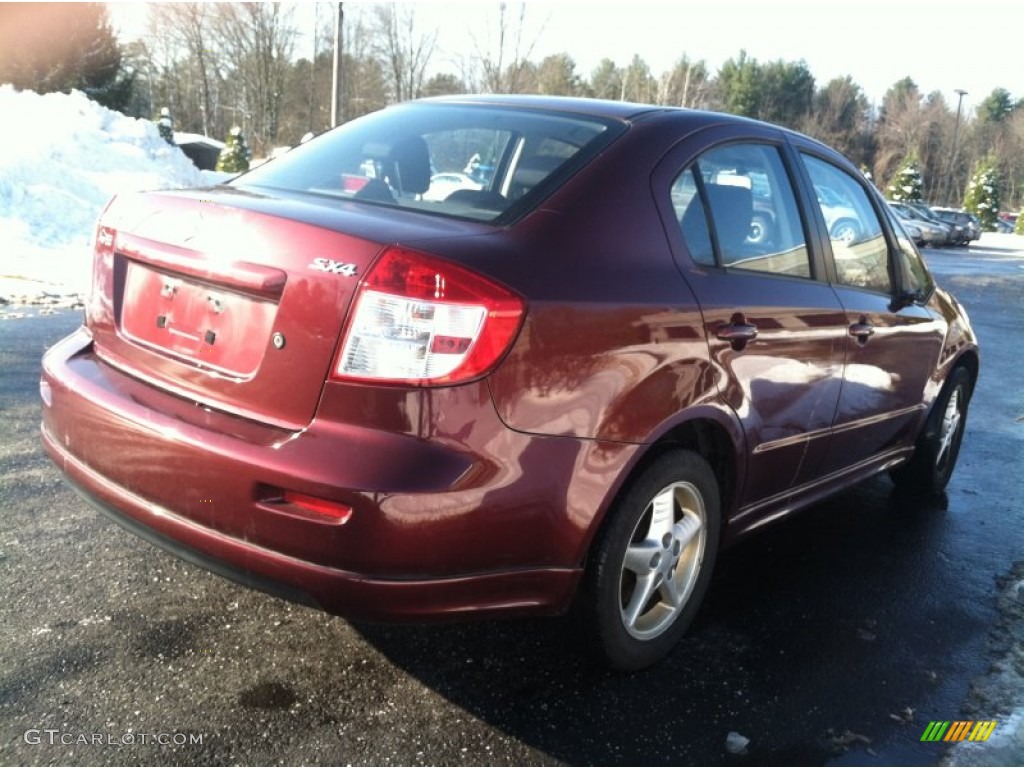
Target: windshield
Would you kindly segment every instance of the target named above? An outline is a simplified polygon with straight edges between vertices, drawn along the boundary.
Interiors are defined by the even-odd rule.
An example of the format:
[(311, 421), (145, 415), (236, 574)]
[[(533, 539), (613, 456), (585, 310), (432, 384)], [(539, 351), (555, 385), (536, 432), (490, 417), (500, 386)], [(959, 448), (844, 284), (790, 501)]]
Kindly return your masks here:
[(348, 123), (230, 182), (238, 186), (259, 187), (306, 193), (380, 206), (414, 209), (434, 214), (487, 221), (508, 220), (531, 209), (624, 130), (624, 126), (610, 121), (532, 110), (458, 104), (411, 103), (380, 111)]

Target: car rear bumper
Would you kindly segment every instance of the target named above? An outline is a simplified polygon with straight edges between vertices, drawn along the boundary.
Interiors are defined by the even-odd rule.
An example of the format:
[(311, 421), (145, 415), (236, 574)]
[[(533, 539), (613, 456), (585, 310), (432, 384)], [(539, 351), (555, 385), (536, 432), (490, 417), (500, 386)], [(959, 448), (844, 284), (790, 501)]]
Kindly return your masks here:
[[(453, 449), (406, 435), (314, 423), (300, 433), (288, 434), (204, 409), (160, 391), (106, 365), (94, 354), (88, 333), (82, 329), (50, 349), (45, 358), (40, 386), (43, 400), (42, 440), (50, 456), (81, 494), (129, 530), (187, 560), (245, 584), (340, 615), (365, 620), (424, 620), (450, 617), (561, 612), (567, 607), (581, 574), (573, 561), (587, 527), (569, 525), (523, 484), (497, 466), (486, 470), (489, 459), (462, 446)], [(276, 505), (265, 489), (282, 487), (350, 504), (353, 517), (348, 523), (301, 518)], [(574, 441), (524, 436), (509, 431), (482, 408), (482, 442), (506, 439), (540, 442), (550, 461), (562, 452), (575, 456)]]

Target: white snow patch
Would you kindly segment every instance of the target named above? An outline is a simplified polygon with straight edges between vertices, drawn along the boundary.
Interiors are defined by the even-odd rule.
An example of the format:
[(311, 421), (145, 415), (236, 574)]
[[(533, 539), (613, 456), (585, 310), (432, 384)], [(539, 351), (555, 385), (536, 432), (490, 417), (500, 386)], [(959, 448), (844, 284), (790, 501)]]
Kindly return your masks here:
[(0, 183), (0, 298), (19, 299), (34, 290), (60, 294), (85, 292), (91, 264), (90, 242), (97, 217), (113, 195), (131, 191), (201, 186), (222, 181), (224, 176), (203, 176), (180, 150), (165, 143), (152, 121), (131, 118), (98, 105), (79, 92), (40, 94), (3, 85), (0, 90)]
[(1024, 754), (1024, 707), (1019, 707), (1006, 718), (1000, 719), (988, 742), (961, 742), (952, 748), (942, 761), (942, 765), (961, 766), (1019, 766), (1021, 758)]

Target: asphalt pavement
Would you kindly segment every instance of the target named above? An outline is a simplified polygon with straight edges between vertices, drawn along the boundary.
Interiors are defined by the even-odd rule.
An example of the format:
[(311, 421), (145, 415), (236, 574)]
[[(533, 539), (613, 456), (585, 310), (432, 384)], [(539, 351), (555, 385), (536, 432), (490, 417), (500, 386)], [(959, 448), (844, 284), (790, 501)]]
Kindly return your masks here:
[[(52, 765), (337, 764), (935, 765), (947, 746), (919, 740), (930, 720), (999, 719), (1021, 693), (985, 687), (1014, 638), (998, 605), (999, 587), (1024, 555), (1024, 359), (1014, 345), (1024, 316), (1024, 258), (998, 249), (947, 249), (926, 254), (941, 284), (951, 287), (970, 314), (982, 345), (982, 369), (957, 470), (945, 499), (927, 504), (896, 497), (887, 478), (878, 477), (740, 544), (723, 555), (703, 611), (670, 659), (637, 675), (614, 674), (594, 666), (580, 650), (571, 621), (558, 619), (414, 627), (360, 626), (235, 585), (155, 549), (100, 516), (64, 485), (39, 444), (38, 371), (42, 351), (79, 324), (77, 310), (0, 321), (0, 764)], [(750, 740), (744, 754), (726, 751), (730, 731)]]

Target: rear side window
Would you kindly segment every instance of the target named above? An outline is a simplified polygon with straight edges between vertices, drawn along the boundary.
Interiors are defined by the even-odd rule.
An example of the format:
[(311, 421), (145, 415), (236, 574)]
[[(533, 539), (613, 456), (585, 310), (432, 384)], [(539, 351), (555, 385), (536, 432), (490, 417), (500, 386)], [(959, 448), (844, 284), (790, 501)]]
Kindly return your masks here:
[(777, 149), (773, 145), (737, 144), (713, 149), (703, 155), (676, 178), (671, 193), (683, 236), (692, 259), (698, 263), (788, 276), (811, 277), (810, 262), (803, 229), (790, 180)]
[(844, 170), (813, 156), (801, 155), (815, 190), (817, 202), (828, 231), (839, 284), (887, 294), (893, 292), (888, 245), (884, 237), (881, 223), (861, 183)]
[(442, 104), (414, 104), (382, 110), (342, 126), (236, 179), (232, 184), (292, 191), (383, 206), (413, 209), (439, 215), (493, 221), (527, 212), (624, 130), (620, 123), (537, 111), (470, 105)]

